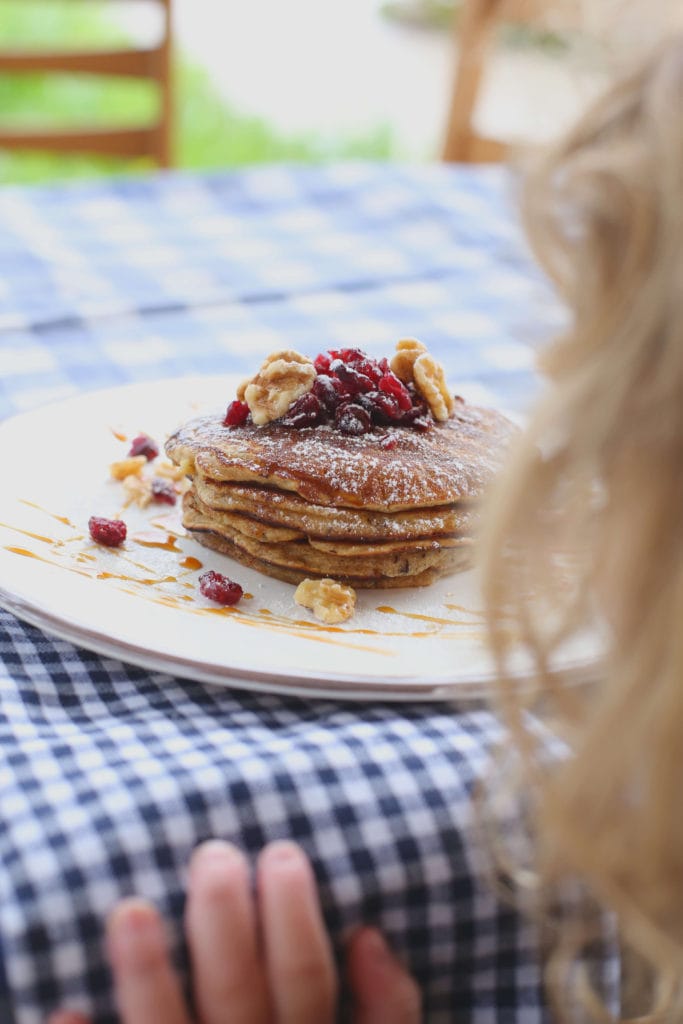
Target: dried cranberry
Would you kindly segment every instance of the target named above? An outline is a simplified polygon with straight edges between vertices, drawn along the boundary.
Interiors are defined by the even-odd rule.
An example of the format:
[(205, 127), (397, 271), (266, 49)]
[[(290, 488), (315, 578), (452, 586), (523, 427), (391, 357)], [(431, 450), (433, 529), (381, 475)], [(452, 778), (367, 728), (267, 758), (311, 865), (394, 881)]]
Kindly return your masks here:
[[(364, 396), (359, 397), (358, 401), (370, 412), (375, 422), (380, 423), (397, 422), (403, 415), (397, 400), (394, 396), (384, 392), (375, 390)], [(365, 400), (361, 403), (361, 398)]]
[(249, 415), (249, 406), (244, 402), (236, 399), (230, 403), (227, 409), (225, 417), (222, 424), (229, 427), (241, 426), (245, 423)]
[(342, 390), (340, 383), (337, 379), (325, 374), (321, 374), (316, 377), (311, 390), (311, 393), (316, 396), (327, 413), (334, 413), (339, 403)]
[[(354, 396), (353, 403), (358, 405), (367, 411), (373, 420), (373, 421), (377, 421), (377, 411), (372, 399), (375, 392), (370, 392)], [(352, 400), (346, 397), (345, 404), (347, 404)]]
[(335, 425), (342, 433), (353, 436), (360, 436), (369, 432), (372, 428), (372, 422), (370, 414), (361, 405), (354, 403), (347, 403), (338, 407), (335, 416)]
[(432, 429), (434, 422), (431, 416), (421, 415), (423, 416), (416, 417), (410, 424), (411, 428), (421, 432), (425, 432)]
[(164, 504), (175, 505), (177, 500), (177, 495), (175, 490), (170, 482), (158, 477), (154, 477), (151, 482), (151, 495), (153, 501)]
[(409, 410), (412, 405), (412, 399), (410, 394), (405, 386), (391, 371), (383, 375), (380, 380), (378, 386), (381, 391), (393, 395), (397, 400), (401, 409), (405, 411)]
[(93, 516), (89, 520), (88, 525), (91, 538), (97, 543), (109, 547), (117, 547), (121, 545), (126, 538), (127, 532), (126, 524), (121, 520), (111, 520), (106, 518)]
[(376, 361), (369, 358), (365, 358), (357, 361), (354, 365), (355, 370), (367, 376), (376, 386), (386, 370), (381, 369)]
[(323, 418), (323, 407), (318, 397), (311, 391), (302, 396), (292, 404), (287, 413), (279, 422), (285, 427), (298, 428), (317, 425)]
[(222, 605), (234, 605), (243, 597), (243, 590), (241, 586), (214, 570), (210, 570), (199, 576), (199, 589), (203, 596)]
[(133, 457), (144, 456), (150, 462), (159, 455), (159, 448), (152, 438), (144, 434), (140, 434), (133, 439), (130, 449), (128, 453), (128, 457)]
[(347, 364), (356, 364), (368, 358), (367, 354), (363, 350), (356, 348), (345, 348), (340, 351), (339, 358)]
[(352, 366), (339, 359), (333, 361), (330, 366), (331, 373), (335, 373), (344, 386), (345, 391), (349, 394), (354, 396), (369, 391), (373, 389), (374, 385), (373, 381), (367, 376)]
[(398, 423), (403, 426), (410, 426), (417, 418), (424, 417), (429, 417), (430, 413), (427, 405), (423, 400), (419, 399), (408, 410), (399, 412)]
[(380, 441), (381, 447), (387, 450), (391, 450), (395, 448), (398, 444), (398, 437), (394, 434), (386, 434)]
[[(385, 371), (380, 366), (378, 362), (372, 359), (363, 351), (359, 349), (344, 349), (339, 353), (338, 361), (342, 364), (349, 370), (354, 371), (368, 377), (376, 386)], [(340, 377), (343, 379), (343, 370), (340, 374), (338, 368), (331, 367), (332, 370), (338, 372)]]
[(329, 370), (331, 359), (330, 354), (321, 353), (315, 358), (314, 363), (315, 368), (318, 374), (327, 374)]

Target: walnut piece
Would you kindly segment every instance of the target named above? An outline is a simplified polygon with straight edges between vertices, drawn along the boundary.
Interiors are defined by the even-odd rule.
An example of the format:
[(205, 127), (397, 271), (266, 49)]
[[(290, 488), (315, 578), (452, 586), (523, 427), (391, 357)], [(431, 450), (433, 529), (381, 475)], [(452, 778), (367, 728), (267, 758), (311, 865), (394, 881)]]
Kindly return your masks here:
[(181, 464), (177, 465), (169, 461), (164, 460), (157, 463), (154, 468), (155, 475), (177, 482), (182, 481), (187, 475), (188, 463), (185, 459)]
[(306, 357), (292, 350), (284, 350), (273, 353), (266, 359), (253, 379), (244, 389), (244, 400), (248, 405), (255, 425), (260, 426), (279, 418), (284, 415), (292, 404), (310, 390), (316, 377), (316, 372), (313, 362)]
[(145, 477), (133, 474), (126, 476), (123, 480), (123, 487), (126, 495), (125, 508), (134, 502), (139, 508), (144, 509), (152, 502), (152, 493), (151, 480)]
[(353, 588), (341, 584), (330, 578), (319, 580), (306, 579), (300, 583), (295, 592), (294, 597), (296, 603), (312, 610), (317, 619), (327, 624), (335, 624), (348, 620), (354, 613), (356, 601), (356, 593)]
[(415, 338), (406, 338), (398, 341), (396, 348), (396, 352), (391, 361), (390, 365), (393, 372), (404, 384), (414, 383), (413, 367), (416, 360), (420, 355), (427, 352), (427, 348)]
[(147, 463), (147, 458), (144, 455), (127, 458), (111, 463), (110, 468), (111, 477), (117, 480), (123, 480), (132, 475), (138, 475)]
[(414, 382), (418, 391), (428, 404), (432, 414), (437, 421), (445, 421), (451, 416), (455, 408), (454, 399), (448, 388), (443, 367), (428, 353), (422, 353), (415, 361), (413, 365)]

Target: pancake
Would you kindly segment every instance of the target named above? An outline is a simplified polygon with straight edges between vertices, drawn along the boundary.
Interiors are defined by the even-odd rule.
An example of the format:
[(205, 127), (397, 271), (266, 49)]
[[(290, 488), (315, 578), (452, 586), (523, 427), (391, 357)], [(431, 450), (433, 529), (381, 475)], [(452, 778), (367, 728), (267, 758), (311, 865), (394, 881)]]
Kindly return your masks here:
[(200, 543), (270, 576), (292, 583), (327, 577), (361, 588), (427, 586), (439, 577), (471, 566), (474, 557), (478, 502), (501, 464), (516, 428), (498, 411), (471, 406), (449, 392), (443, 369), (416, 339), (401, 339), (392, 361), (372, 359), (359, 349), (330, 350), (311, 360), (291, 349), (270, 354), (252, 379), (240, 386), (225, 413), (200, 416), (180, 427), (166, 442), (166, 453), (193, 481), (183, 501), (183, 524)]
[(168, 456), (178, 464), (187, 464), (190, 476), (198, 472), (213, 481), (233, 481), (293, 492), (314, 505), (388, 512), (424, 509), (478, 499), (499, 467), (514, 427), (505, 417), (493, 410), (477, 408), (459, 401), (452, 417), (444, 422), (437, 422), (426, 432), (403, 428), (389, 428), (352, 437), (327, 425), (291, 429), (276, 421), (258, 427), (250, 423), (233, 430), (224, 426), (220, 414), (196, 418), (176, 431), (165, 444)]
[(315, 538), (306, 538), (309, 545), (319, 551), (344, 557), (357, 556), (367, 557), (368, 555), (387, 554), (394, 552), (428, 550), (433, 550), (437, 548), (449, 548), (460, 547), (473, 543), (473, 539), (465, 536), (445, 537), (420, 538), (416, 540), (390, 541), (386, 542), (322, 541)]
[(293, 492), (226, 481), (214, 481), (198, 470), (193, 481), (194, 490), (205, 505), (215, 510), (241, 513), (261, 523), (293, 530), (312, 538), (328, 540), (343, 540), (380, 541), (398, 537), (403, 539), (451, 536), (472, 531), (476, 520), (476, 509), (473, 505), (436, 506), (421, 510), (387, 513), (312, 504)]
[(199, 489), (195, 486), (192, 492), (191, 511), (200, 512), (205, 520), (213, 522), (217, 531), (239, 534), (270, 544), (304, 540), (316, 550), (342, 556), (361, 556), (385, 554), (395, 552), (458, 546), (473, 539), (463, 530), (457, 534), (441, 534), (415, 538), (405, 537), (397, 540), (390, 534), (389, 539), (368, 541), (358, 538), (325, 540), (291, 529), (277, 528), (261, 522), (250, 516), (213, 508), (202, 500)]
[[(190, 530), (194, 537), (206, 547), (225, 555), (246, 566), (283, 582), (297, 585), (306, 578), (325, 578), (311, 571), (305, 573), (279, 565), (274, 565), (263, 561), (216, 533), (208, 532), (197, 534)], [(423, 587), (431, 585), (443, 574), (442, 570), (431, 568), (412, 576), (380, 577), (368, 577), (358, 578), (336, 573), (334, 579), (358, 589), (401, 589), (409, 587)], [(448, 572), (453, 573), (469, 568), (471, 564), (471, 556), (465, 548), (459, 555), (454, 554)]]
[[(260, 520), (252, 516), (248, 516), (238, 512), (231, 512), (227, 510), (215, 510), (223, 522), (227, 524), (235, 531), (268, 543), (277, 543), (289, 541), (306, 539), (306, 533), (300, 530), (277, 526)], [(196, 487), (194, 492), (202, 506), (208, 514), (212, 507), (202, 502)]]
[(224, 515), (207, 508), (191, 491), (183, 499), (183, 524), (194, 534), (210, 533), (220, 537), (268, 566), (277, 566), (296, 571), (302, 579), (311, 574), (321, 577), (332, 576), (345, 579), (351, 577), (357, 580), (416, 576), (430, 569), (436, 570), (440, 573), (449, 572), (454, 564), (463, 564), (463, 548), (471, 555), (471, 540), (454, 541), (450, 547), (443, 547), (437, 541), (411, 548), (381, 550), (371, 550), (362, 554), (352, 553), (342, 555), (314, 548), (305, 540), (266, 543), (236, 530)]

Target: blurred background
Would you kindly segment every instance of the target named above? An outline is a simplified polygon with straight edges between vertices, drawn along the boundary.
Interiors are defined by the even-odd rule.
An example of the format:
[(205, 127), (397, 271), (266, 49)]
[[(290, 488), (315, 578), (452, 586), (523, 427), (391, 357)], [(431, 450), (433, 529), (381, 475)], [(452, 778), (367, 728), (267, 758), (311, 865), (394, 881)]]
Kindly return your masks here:
[[(441, 156), (460, 52), (460, 33), (468, 0), (174, 0), (170, 3), (172, 54), (172, 164), (182, 168), (208, 169), (276, 161), (317, 162), (332, 159), (357, 158), (425, 161)], [(159, 100), (155, 82), (119, 75), (101, 80), (87, 74), (43, 73), (16, 61), (46, 51), (116, 50), (123, 47), (154, 48), (160, 40), (166, 0), (0, 0), (0, 115), (0, 132), (11, 138), (30, 129), (73, 132), (98, 126), (138, 128), (156, 119)], [(603, 82), (609, 62), (603, 46), (588, 45), (586, 32), (551, 18), (501, 21), (476, 104), (476, 118), (484, 133), (513, 143), (545, 140), (562, 129)], [(18, 182), (142, 171), (154, 165), (155, 159), (7, 151), (0, 138), (0, 182)], [(594, 13), (606, 0), (587, 5)], [(556, 1), (535, 6), (554, 8)]]

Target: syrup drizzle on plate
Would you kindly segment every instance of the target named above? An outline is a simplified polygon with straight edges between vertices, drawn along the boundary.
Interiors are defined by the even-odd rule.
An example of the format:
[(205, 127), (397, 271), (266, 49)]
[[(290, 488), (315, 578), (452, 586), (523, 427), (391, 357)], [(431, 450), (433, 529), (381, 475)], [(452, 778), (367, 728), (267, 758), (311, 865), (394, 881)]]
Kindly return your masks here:
[[(250, 611), (242, 607), (225, 607), (205, 606), (195, 595), (195, 585), (187, 579), (204, 566), (199, 559), (185, 553), (180, 543), (185, 535), (174, 514), (159, 516), (150, 521), (151, 530), (132, 533), (123, 548), (105, 549), (89, 542), (68, 517), (53, 512), (25, 499), (19, 499), (25, 504), (73, 531), (72, 536), (59, 539), (25, 530), (7, 523), (0, 523), (2, 527), (50, 546), (52, 558), (21, 546), (5, 545), (5, 550), (22, 557), (29, 557), (120, 589), (125, 592), (158, 604), (196, 615), (230, 618), (246, 626), (352, 649), (394, 656), (395, 652), (371, 644), (355, 642), (356, 637), (378, 638), (407, 637), (418, 640), (434, 637), (449, 638), (466, 632), (471, 635), (482, 634), (482, 613), (456, 605), (445, 605), (446, 609), (460, 612), (460, 617), (441, 617), (401, 611), (387, 605), (377, 605), (374, 610), (394, 619), (398, 628), (380, 630), (355, 626), (331, 626), (320, 622), (279, 615), (266, 608)], [(152, 567), (131, 557), (134, 547), (166, 551), (175, 556), (175, 567), (165, 575)], [(126, 563), (143, 574), (113, 571), (107, 566), (113, 558)], [(426, 624), (424, 629), (400, 629), (399, 622), (407, 619)], [(189, 594), (172, 593), (180, 587), (193, 591)], [(254, 595), (245, 594), (242, 600), (252, 600)], [(66, 546), (80, 542), (77, 549)]]

